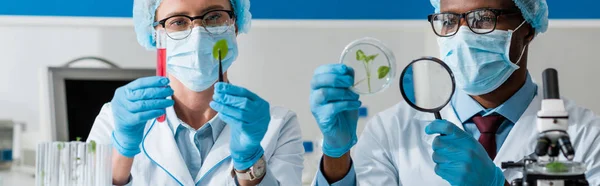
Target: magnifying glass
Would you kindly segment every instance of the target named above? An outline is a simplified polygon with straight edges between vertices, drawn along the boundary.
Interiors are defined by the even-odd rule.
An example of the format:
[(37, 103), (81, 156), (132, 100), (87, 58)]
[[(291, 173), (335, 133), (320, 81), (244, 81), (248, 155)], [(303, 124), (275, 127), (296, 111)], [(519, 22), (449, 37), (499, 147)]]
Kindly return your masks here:
[(448, 104), (455, 90), (455, 82), (453, 73), (447, 65), (439, 59), (432, 57), (424, 57), (411, 61), (406, 68), (402, 71), (399, 84), (400, 84), (400, 90), (403, 97), (409, 105), (417, 110), (424, 112), (434, 113), (436, 119), (441, 119), (440, 110)]
[(396, 69), (396, 60), (390, 49), (377, 39), (367, 37), (356, 40), (347, 45), (340, 58), (340, 62), (352, 68), (355, 74), (355, 81), (351, 89), (353, 92), (360, 94), (373, 94), (384, 91), (391, 83), (395, 77)]

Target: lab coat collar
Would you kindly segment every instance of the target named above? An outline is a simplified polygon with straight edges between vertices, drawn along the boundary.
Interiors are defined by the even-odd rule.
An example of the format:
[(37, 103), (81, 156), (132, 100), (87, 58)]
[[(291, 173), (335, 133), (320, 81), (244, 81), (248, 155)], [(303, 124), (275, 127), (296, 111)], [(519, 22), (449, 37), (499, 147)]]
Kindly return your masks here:
[(151, 126), (145, 136), (142, 145), (143, 150), (148, 158), (161, 168), (174, 179), (182, 185), (194, 185), (200, 182), (218, 166), (225, 162), (230, 156), (229, 144), (230, 140), (230, 130), (226, 123), (219, 119), (217, 114), (210, 122), (213, 132), (213, 138), (215, 141), (202, 166), (197, 175), (195, 181), (191, 176), (175, 141), (174, 136), (177, 128), (181, 123), (176, 114), (172, 106), (166, 109), (167, 118), (164, 123), (154, 120)]
[(511, 130), (505, 141), (502, 146), (498, 152), (496, 157), (494, 161), (500, 168), (501, 162), (512, 161), (516, 161), (520, 160), (534, 152), (535, 144), (530, 142), (534, 142), (538, 135), (537, 134), (536, 121), (537, 123), (537, 113), (541, 107), (541, 101), (542, 99), (539, 92), (530, 103), (525, 111), (519, 119)]
[(536, 94), (537, 89), (537, 85), (533, 82), (528, 72), (527, 77), (525, 82), (523, 86), (513, 95), (507, 100), (503, 103), (497, 107), (492, 109), (484, 109), (481, 105), (465, 92), (459, 89), (457, 89), (450, 103), (456, 111), (458, 117), (463, 124), (468, 121), (477, 114), (482, 113), (482, 117), (496, 113), (501, 115), (513, 123), (516, 123), (527, 108), (527, 105), (524, 105), (524, 103), (530, 103), (533, 98)]
[(155, 118), (144, 136), (142, 143), (142, 150), (149, 160), (156, 164), (160, 168), (181, 185), (194, 185), (193, 179), (189, 172), (182, 156), (175, 141), (173, 133), (170, 128), (166, 120), (163, 122), (158, 122)]
[[(175, 111), (173, 106), (166, 108), (166, 115), (170, 128), (173, 133), (175, 137), (178, 127), (183, 125), (187, 128), (191, 128), (190, 126), (179, 119)], [(213, 141), (217, 141), (218, 138), (221, 132), (225, 126), (226, 124), (219, 118), (217, 113), (211, 120), (210, 120), (204, 125), (200, 128), (203, 128), (207, 126), (205, 125), (210, 125), (212, 130), (212, 135)], [(198, 131), (200, 130), (199, 128)]]
[(207, 156), (196, 178), (195, 183), (199, 183), (201, 181), (208, 175), (217, 167), (224, 163), (226, 159), (230, 159), (230, 129), (226, 123), (222, 122), (223, 128), (213, 146)]

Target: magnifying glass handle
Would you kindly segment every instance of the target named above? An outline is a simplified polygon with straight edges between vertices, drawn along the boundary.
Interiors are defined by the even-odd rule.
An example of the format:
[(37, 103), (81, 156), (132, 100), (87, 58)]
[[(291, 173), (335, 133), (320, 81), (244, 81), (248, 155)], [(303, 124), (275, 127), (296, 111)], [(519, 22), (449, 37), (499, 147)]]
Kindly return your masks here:
[[(441, 120), (442, 118), (440, 113), (438, 112), (434, 112), (435, 117), (437, 120)], [(440, 136), (445, 136), (445, 134), (440, 134)]]

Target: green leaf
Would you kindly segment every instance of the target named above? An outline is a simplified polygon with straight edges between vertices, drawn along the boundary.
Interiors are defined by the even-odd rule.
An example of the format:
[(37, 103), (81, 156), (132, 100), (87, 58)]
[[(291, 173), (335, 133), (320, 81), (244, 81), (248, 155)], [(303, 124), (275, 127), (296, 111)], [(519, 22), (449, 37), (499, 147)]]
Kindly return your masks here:
[(373, 55), (366, 57), (366, 61), (367, 63), (374, 60), (379, 54), (374, 54), (376, 55)]
[(558, 173), (563, 172), (567, 172), (568, 170), (568, 169), (563, 163), (557, 162), (551, 162), (546, 165), (547, 170), (550, 172)]
[(358, 50), (356, 53), (357, 60), (360, 61), (365, 61), (366, 57), (366, 56), (362, 50)]
[(388, 66), (380, 66), (378, 69), (378, 78), (381, 79), (385, 78), (388, 74), (390, 70), (390, 67)]
[(228, 47), (227, 40), (223, 39), (216, 42), (213, 48), (213, 56), (216, 60), (220, 60), (219, 57), (219, 49), (221, 52), (221, 61), (228, 53)]
[(82, 138), (80, 137), (76, 137), (76, 141), (81, 141)]
[(88, 148), (89, 146), (89, 151), (93, 153), (97, 152), (96, 151), (96, 142), (93, 140), (91, 140), (89, 145)]

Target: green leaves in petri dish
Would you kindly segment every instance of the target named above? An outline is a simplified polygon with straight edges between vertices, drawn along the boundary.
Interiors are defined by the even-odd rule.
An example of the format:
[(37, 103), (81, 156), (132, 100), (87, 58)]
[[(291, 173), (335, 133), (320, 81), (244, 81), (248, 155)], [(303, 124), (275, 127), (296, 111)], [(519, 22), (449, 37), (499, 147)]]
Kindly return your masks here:
[(380, 66), (377, 71), (378, 75), (378, 78), (381, 79), (385, 78), (388, 74), (390, 71), (390, 67), (388, 66)]
[(366, 57), (367, 58), (363, 51), (362, 50), (358, 50), (356, 53), (356, 59), (359, 61), (365, 61)]
[(365, 61), (368, 63), (374, 60), (379, 54), (374, 54), (376, 55), (367, 56)]
[(213, 48), (213, 56), (216, 60), (220, 60), (219, 57), (219, 49), (221, 52), (221, 59), (225, 58), (225, 57), (228, 53), (228, 47), (227, 40), (223, 39), (216, 42)]
[[(371, 71), (370, 62), (375, 60), (375, 59), (379, 54), (370, 55), (368, 56), (361, 50), (357, 50), (356, 55), (357, 60), (362, 62), (365, 68), (367, 78), (366, 78), (368, 86), (369, 92), (371, 92)], [(387, 66), (383, 66), (378, 69), (378, 73), (379, 79), (381, 79), (386, 76), (389, 72), (389, 67), (386, 69), (382, 67), (386, 67)], [(354, 86), (355, 86), (364, 81), (365, 80), (361, 80), (354, 84)]]
[(546, 164), (546, 168), (548, 172), (559, 173), (563, 172), (567, 172), (568, 170), (567, 166), (560, 162), (553, 162)]

